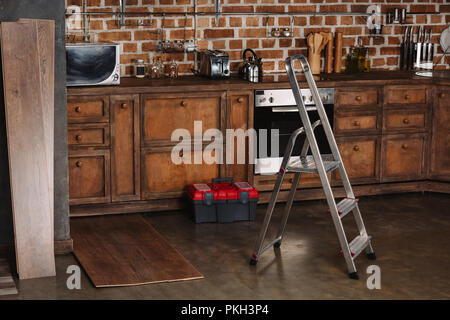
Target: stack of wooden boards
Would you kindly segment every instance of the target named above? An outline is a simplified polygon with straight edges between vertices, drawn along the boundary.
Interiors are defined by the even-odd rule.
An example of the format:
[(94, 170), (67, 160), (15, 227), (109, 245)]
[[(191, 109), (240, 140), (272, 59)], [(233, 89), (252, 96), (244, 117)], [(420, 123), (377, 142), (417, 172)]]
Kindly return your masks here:
[(54, 119), (54, 34), (55, 26), (54, 21), (21, 19), (16, 22), (2, 22), (0, 26), (1, 50), (4, 97), (9, 160), (11, 193), (17, 270), (20, 279), (55, 276), (54, 242), (53, 189)]

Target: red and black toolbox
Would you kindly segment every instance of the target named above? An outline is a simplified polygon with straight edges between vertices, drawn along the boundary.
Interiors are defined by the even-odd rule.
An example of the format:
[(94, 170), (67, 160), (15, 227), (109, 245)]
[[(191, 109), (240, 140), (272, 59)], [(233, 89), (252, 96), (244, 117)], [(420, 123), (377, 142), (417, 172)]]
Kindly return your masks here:
[(247, 182), (236, 182), (231, 178), (219, 178), (214, 180), (209, 184), (193, 184), (188, 187), (187, 194), (192, 203), (194, 221), (197, 223), (210, 222), (218, 222), (222, 223), (238, 221), (253, 221), (255, 217), (256, 205), (259, 199), (257, 190)]

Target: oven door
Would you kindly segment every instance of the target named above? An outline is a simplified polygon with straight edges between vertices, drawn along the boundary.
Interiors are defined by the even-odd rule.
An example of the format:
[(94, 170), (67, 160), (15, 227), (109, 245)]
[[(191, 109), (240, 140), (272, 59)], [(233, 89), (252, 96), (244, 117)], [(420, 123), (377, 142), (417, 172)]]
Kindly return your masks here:
[[(302, 126), (299, 112), (296, 106), (282, 106), (280, 107), (255, 107), (255, 113), (254, 124), (257, 134), (257, 144), (256, 149), (255, 174), (274, 174), (278, 172), (290, 137), (293, 132)], [(325, 133), (322, 126), (318, 126), (315, 130), (315, 135), (321, 154), (330, 154), (331, 152)], [(306, 135), (302, 134), (297, 138), (292, 155), (298, 157), (305, 141)], [(333, 104), (324, 105), (331, 127), (333, 127)], [(319, 115), (313, 106), (308, 113), (311, 123), (319, 120)], [(308, 154), (312, 154), (310, 150)]]

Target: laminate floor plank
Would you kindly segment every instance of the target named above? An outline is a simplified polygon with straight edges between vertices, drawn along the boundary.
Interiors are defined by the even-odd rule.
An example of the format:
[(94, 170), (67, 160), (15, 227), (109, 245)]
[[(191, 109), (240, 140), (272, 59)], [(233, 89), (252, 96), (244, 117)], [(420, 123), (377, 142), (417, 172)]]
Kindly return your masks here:
[(204, 278), (201, 274), (181, 255), (148, 223), (139, 215), (121, 215), (117, 216), (78, 218), (71, 219), (71, 234), (74, 241), (74, 253), (77, 258), (96, 287), (126, 286)]

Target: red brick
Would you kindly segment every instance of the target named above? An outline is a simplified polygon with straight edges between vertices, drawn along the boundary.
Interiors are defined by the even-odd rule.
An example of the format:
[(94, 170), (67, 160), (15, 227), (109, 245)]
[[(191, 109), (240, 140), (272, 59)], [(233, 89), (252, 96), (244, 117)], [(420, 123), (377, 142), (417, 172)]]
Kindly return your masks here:
[(259, 40), (257, 39), (250, 39), (252, 40), (247, 40), (246, 43), (246, 47), (249, 48), (258, 48), (259, 46)]
[(257, 6), (256, 8), (256, 12), (283, 12), (285, 11), (285, 7), (283, 6)]
[(299, 26), (305, 26), (307, 23), (307, 18), (305, 17), (300, 17), (296, 16), (295, 18), (294, 16), (294, 25)]
[(290, 26), (291, 24), (291, 18), (289, 17), (279, 17), (278, 20), (278, 26)]
[(260, 18), (258, 17), (246, 17), (246, 26), (252, 27), (256, 27), (260, 25)]
[(310, 23), (308, 24), (313, 25), (322, 25), (323, 23), (323, 17), (321, 16), (311, 16), (310, 19)]
[(243, 40), (229, 40), (229, 48), (232, 49), (241, 49), (243, 48), (242, 41)]
[(225, 40), (216, 40), (212, 42), (213, 49), (224, 49), (226, 48), (226, 44)]
[(326, 16), (325, 19), (325, 24), (328, 25), (336, 25), (337, 23), (337, 16)]
[(160, 38), (159, 34), (155, 33), (154, 31), (146, 30), (139, 30), (134, 32), (134, 40), (140, 41), (143, 40), (157, 40)]
[(229, 20), (229, 26), (232, 27), (241, 27), (242, 25), (242, 18), (240, 17), (230, 17)]
[(102, 32), (98, 34), (98, 39), (100, 42), (117, 41), (130, 41), (131, 39), (131, 32), (125, 31), (122, 31), (118, 32)]
[(275, 41), (276, 43), (275, 39), (262, 39), (261, 41), (263, 49), (264, 48), (273, 48), (275, 45)]
[(347, 6), (345, 5), (320, 5), (320, 12), (347, 12)]
[(120, 62), (121, 60), (121, 64), (128, 64), (133, 63), (138, 59), (142, 59), (146, 62), (149, 62), (149, 58), (148, 54), (122, 54), (121, 57)]
[(399, 57), (388, 57), (386, 60), (386, 64), (390, 66), (398, 66), (399, 64)]
[(396, 55), (400, 54), (400, 47), (396, 46), (397, 47), (384, 47), (380, 48), (380, 54), (383, 55)]
[(436, 6), (434, 5), (411, 5), (409, 11), (412, 12), (435, 12), (436, 10)]
[(204, 32), (204, 38), (208, 39), (211, 38), (233, 38), (234, 36), (234, 30), (232, 29), (205, 29)]
[(373, 58), (371, 62), (371, 66), (374, 67), (384, 66), (385, 64), (385, 59), (383, 58)]
[(288, 12), (316, 12), (316, 6), (314, 5), (308, 5), (304, 6), (288, 6)]
[(257, 53), (258, 57), (265, 59), (279, 59), (283, 58), (283, 51), (281, 50), (256, 50), (256, 55)]
[(254, 12), (254, 7), (252, 6), (222, 6), (222, 12), (244, 12), (246, 13), (250, 12)]
[(155, 43), (156, 42), (144, 42), (146, 43), (142, 43), (141, 47), (143, 52), (150, 52), (154, 51), (156, 46)]
[(136, 52), (137, 50), (137, 43), (123, 43), (123, 52)]
[(352, 25), (353, 23), (353, 17), (351, 16), (342, 16), (341, 15), (340, 20), (341, 25)]
[(344, 36), (347, 35), (358, 35), (362, 34), (362, 28), (360, 27), (338, 27), (340, 28), (336, 28), (336, 32), (342, 32)]
[(284, 48), (291, 47), (292, 45), (292, 39), (288, 38), (282, 38), (280, 39), (279, 40), (279, 46), (280, 48)]
[(266, 28), (258, 28), (254, 29), (240, 29), (239, 32), (239, 37), (244, 38), (262, 38), (266, 36), (266, 32), (267, 32)]

